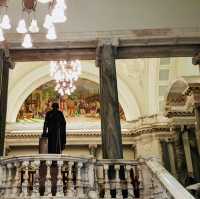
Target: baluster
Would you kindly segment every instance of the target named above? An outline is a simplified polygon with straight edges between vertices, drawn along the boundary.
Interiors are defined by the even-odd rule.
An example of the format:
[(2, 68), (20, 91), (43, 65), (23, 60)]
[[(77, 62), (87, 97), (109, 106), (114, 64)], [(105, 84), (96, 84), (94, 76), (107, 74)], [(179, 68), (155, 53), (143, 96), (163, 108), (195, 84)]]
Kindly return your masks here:
[(13, 165), (10, 163), (8, 163), (7, 166), (7, 171), (8, 173), (6, 183), (6, 194), (4, 194), (8, 197), (10, 194), (11, 196), (12, 190), (12, 171)]
[(139, 183), (140, 190), (143, 190), (144, 186), (144, 180), (142, 170), (143, 169), (139, 166), (138, 168), (137, 166), (138, 171), (139, 179), (138, 178), (140, 185)]
[(108, 175), (108, 170), (109, 166), (106, 164), (104, 164), (104, 172), (105, 176), (104, 176), (105, 190), (104, 198), (111, 198), (110, 189), (110, 187)]
[(130, 173), (131, 167), (132, 166), (128, 165), (126, 167), (127, 183), (128, 197), (128, 198), (132, 198), (134, 195), (133, 189), (133, 185), (131, 184), (131, 180)]
[(103, 166), (98, 166), (97, 164), (96, 171), (96, 177), (95, 175), (97, 186), (98, 186), (97, 189), (98, 189), (97, 191), (99, 194), (99, 198), (102, 198), (104, 187), (104, 170)]
[(73, 181), (72, 176), (73, 178), (72, 173), (72, 167), (74, 164), (74, 162), (68, 162), (68, 182), (67, 186), (68, 184), (67, 189), (67, 196), (70, 197), (74, 197)]
[(51, 189), (51, 172), (50, 174), (51, 165), (52, 161), (46, 161), (47, 171), (46, 179), (45, 184), (45, 191), (44, 195), (47, 196), (52, 196)]
[(6, 170), (6, 165), (2, 165), (2, 186), (1, 184), (3, 191), (2, 189), (2, 193), (0, 194), (4, 195), (6, 192), (6, 181), (7, 183), (6, 174), (7, 171)]
[(85, 196), (83, 192), (83, 186), (81, 178), (81, 168), (83, 167), (83, 163), (82, 162), (78, 162), (77, 167), (77, 179), (76, 183), (77, 187), (77, 197), (80, 198), (85, 198)]
[(19, 196), (19, 193), (20, 189), (19, 191), (20, 185), (20, 173), (19, 168), (20, 170), (20, 162), (15, 162), (15, 165), (14, 163), (16, 170), (14, 181), (14, 184), (12, 188), (12, 193), (13, 197), (18, 196)]
[(34, 161), (35, 172), (33, 184), (33, 191), (32, 196), (36, 197), (39, 196), (40, 196), (39, 189), (39, 179), (40, 175), (39, 177), (39, 171), (40, 161), (36, 161), (38, 160)]
[(116, 165), (114, 166), (115, 168), (116, 176), (115, 180), (116, 186), (116, 198), (121, 198), (119, 199), (123, 198), (122, 193), (121, 185), (119, 175), (120, 169), (120, 165)]
[(89, 168), (88, 169), (88, 173), (87, 178), (89, 182), (89, 186), (88, 195), (89, 198), (98, 198), (99, 196), (99, 192), (97, 182), (98, 184), (97, 175), (97, 170), (94, 169), (98, 169), (94, 167), (94, 165), (96, 162), (97, 161), (93, 158), (91, 161), (86, 164), (85, 163), (84, 171), (84, 173), (86, 169), (85, 167)]
[(63, 162), (64, 161), (58, 161), (57, 166), (58, 164), (58, 170), (57, 185), (57, 192), (56, 196), (64, 196), (63, 187), (62, 171)]
[(24, 176), (24, 180), (22, 184), (22, 193), (19, 195), (22, 197), (27, 197), (28, 195), (28, 182), (29, 174), (28, 176), (29, 165), (29, 161), (25, 161), (22, 163), (22, 167), (23, 166), (25, 171)]
[(139, 171), (138, 166), (133, 167), (135, 168), (135, 172), (133, 173), (135, 174), (134, 177), (134, 193), (136, 197), (139, 197), (140, 193), (140, 184), (139, 179), (140, 181), (140, 175)]

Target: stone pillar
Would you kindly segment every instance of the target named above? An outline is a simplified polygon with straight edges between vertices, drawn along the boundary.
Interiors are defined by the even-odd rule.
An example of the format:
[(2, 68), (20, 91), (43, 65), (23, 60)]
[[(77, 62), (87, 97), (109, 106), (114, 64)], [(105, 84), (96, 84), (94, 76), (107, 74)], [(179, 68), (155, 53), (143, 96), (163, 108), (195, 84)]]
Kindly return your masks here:
[(196, 105), (195, 105), (194, 109), (195, 115), (195, 120), (196, 118), (195, 125), (195, 133), (197, 145), (199, 156), (200, 154), (200, 104)]
[(114, 45), (112, 41), (108, 40), (99, 44), (99, 46), (97, 49), (97, 59), (96, 61), (97, 65), (100, 69), (100, 89), (101, 123), (102, 147), (103, 154), (103, 158), (108, 159), (122, 159), (123, 157), (122, 140), (120, 120), (119, 109), (118, 93), (117, 84), (117, 80), (115, 60), (116, 54), (116, 45)]
[(194, 109), (195, 117), (196, 121), (195, 122), (195, 133), (197, 146), (198, 150), (198, 154), (200, 155), (200, 84), (198, 83), (189, 83), (188, 87), (185, 92), (184, 94), (190, 96), (192, 96)]
[(184, 149), (182, 136), (183, 128), (181, 128), (180, 124), (173, 126), (173, 130), (174, 129), (176, 135), (175, 140), (175, 150), (176, 164), (177, 174), (177, 178), (184, 186), (186, 178), (185, 177), (187, 174), (187, 168), (184, 166), (186, 165), (186, 161)]
[(9, 71), (9, 67), (10, 69), (12, 65), (4, 50), (2, 49), (0, 49), (0, 156), (3, 156), (4, 152), (5, 131), (6, 121), (7, 103), (8, 89)]
[(177, 177), (176, 167), (175, 158), (174, 143), (174, 141), (173, 140), (169, 140), (168, 142), (168, 146), (169, 158), (170, 162), (171, 172), (175, 178), (176, 177)]
[(182, 138), (184, 149), (185, 156), (187, 168), (188, 175), (192, 177), (193, 177), (193, 170), (192, 159), (191, 154), (189, 140), (188, 131), (185, 127), (182, 133)]
[(162, 147), (163, 162), (165, 166), (166, 169), (170, 172), (176, 177), (177, 175), (176, 169), (175, 154), (175, 144), (173, 140), (167, 139), (164, 139), (160, 140)]

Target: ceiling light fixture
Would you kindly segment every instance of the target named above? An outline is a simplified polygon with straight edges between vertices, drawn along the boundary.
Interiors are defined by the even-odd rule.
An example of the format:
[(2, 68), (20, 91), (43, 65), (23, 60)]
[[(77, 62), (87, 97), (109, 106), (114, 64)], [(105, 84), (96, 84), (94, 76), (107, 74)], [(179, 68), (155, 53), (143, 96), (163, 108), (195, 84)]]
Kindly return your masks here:
[[(43, 27), (47, 29), (47, 31), (46, 38), (49, 40), (53, 40), (57, 39), (56, 29), (55, 24), (58, 23), (63, 23), (67, 21), (66, 12), (67, 7), (65, 1), (66, 0), (21, 0), (22, 2), (22, 18), (18, 21), (16, 29), (17, 33), (24, 34), (24, 38), (22, 44), (22, 46), (26, 48), (30, 48), (33, 46), (31, 40), (31, 34), (38, 33), (40, 30), (38, 23), (35, 12), (37, 9), (37, 5), (39, 1), (39, 3), (48, 4), (48, 12), (45, 16)], [(7, 0), (3, 0), (3, 3), (0, 4), (0, 6), (4, 12), (0, 14), (2, 14), (2, 18), (0, 18), (0, 42), (5, 40), (4, 36), (3, 35), (4, 30), (8, 30), (11, 29), (11, 20), (7, 12), (8, 8)]]
[(75, 83), (78, 79), (81, 73), (81, 64), (79, 60), (72, 61), (68, 61), (64, 60), (65, 61), (54, 61), (50, 62), (50, 74), (56, 82), (56, 85), (55, 90), (62, 96), (66, 94), (66, 95), (70, 95), (74, 92), (76, 88)]

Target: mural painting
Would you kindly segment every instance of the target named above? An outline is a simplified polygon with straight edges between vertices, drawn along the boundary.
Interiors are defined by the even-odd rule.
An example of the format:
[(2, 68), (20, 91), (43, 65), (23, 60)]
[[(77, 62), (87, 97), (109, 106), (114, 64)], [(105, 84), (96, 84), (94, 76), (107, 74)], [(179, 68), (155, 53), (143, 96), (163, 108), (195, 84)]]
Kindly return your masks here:
[[(54, 90), (55, 86), (55, 82), (51, 81), (41, 86), (34, 91), (32, 93), (25, 101), (21, 107), (17, 117), (17, 121), (26, 120), (33, 120), (44, 119), (45, 115), (47, 111), (51, 110), (51, 104), (54, 102), (58, 102), (61, 110), (64, 114), (67, 119), (72, 118), (81, 118), (85, 117), (100, 120), (100, 104), (99, 89), (99, 85), (91, 81), (84, 79), (79, 79), (76, 84), (77, 88), (73, 94), (69, 96), (66, 95), (62, 97)], [(123, 111), (120, 105), (119, 106), (121, 119), (125, 120), (125, 116)]]

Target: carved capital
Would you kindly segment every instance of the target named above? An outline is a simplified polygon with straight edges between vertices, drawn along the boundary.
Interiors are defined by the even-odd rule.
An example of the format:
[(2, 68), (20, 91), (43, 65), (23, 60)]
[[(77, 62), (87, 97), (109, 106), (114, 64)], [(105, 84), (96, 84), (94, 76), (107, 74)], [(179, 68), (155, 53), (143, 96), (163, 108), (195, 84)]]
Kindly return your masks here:
[(15, 62), (11, 59), (9, 49), (5, 48), (7, 49), (4, 49), (4, 54), (6, 59), (6, 63), (7, 65), (10, 69), (14, 69), (15, 67)]
[(132, 144), (131, 147), (131, 148), (134, 152), (136, 149), (136, 144)]
[(96, 157), (97, 144), (91, 144), (88, 146), (90, 155), (93, 155), (91, 156)]
[(117, 48), (119, 45), (119, 39), (117, 38), (103, 38), (105, 39), (100, 39), (98, 42), (96, 50), (96, 66), (99, 67), (101, 66), (101, 58), (102, 60), (101, 55), (103, 46), (112, 46), (113, 48), (113, 52), (114, 56), (117, 56)]
[(119, 45), (119, 38), (102, 38), (104, 39), (100, 39), (98, 42), (98, 47), (101, 47), (105, 45), (112, 45), (114, 47), (118, 47)]
[(200, 65), (200, 52), (199, 52), (195, 54), (192, 59), (192, 64), (195, 65)]

